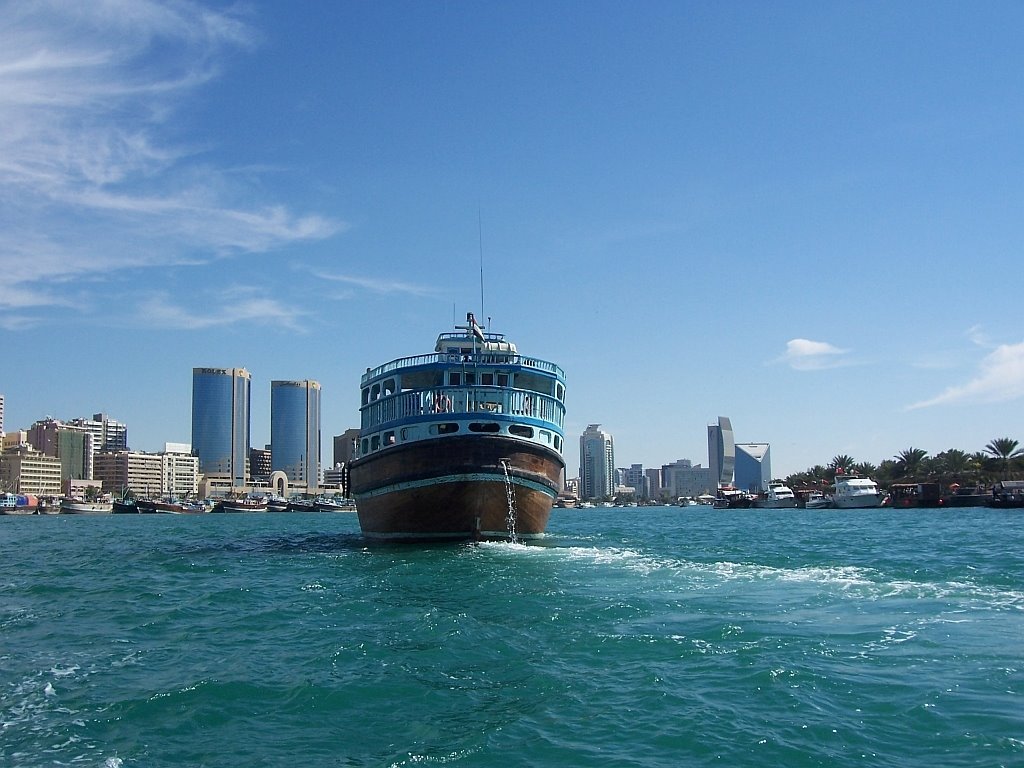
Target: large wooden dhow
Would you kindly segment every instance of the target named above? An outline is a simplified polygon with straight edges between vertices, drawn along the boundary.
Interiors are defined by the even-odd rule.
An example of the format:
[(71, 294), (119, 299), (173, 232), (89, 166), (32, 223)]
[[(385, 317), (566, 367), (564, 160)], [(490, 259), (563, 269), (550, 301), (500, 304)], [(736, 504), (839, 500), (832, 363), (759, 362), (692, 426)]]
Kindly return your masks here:
[(502, 334), (485, 333), (469, 313), (466, 326), (456, 326), (456, 332), (439, 334), (434, 353), (398, 359), (366, 372), (361, 380), (361, 426), (356, 458), (351, 462), (349, 483), (364, 536), (385, 539), (526, 539), (542, 535), (564, 478), (563, 442), (565, 377), (559, 365), (522, 355)]

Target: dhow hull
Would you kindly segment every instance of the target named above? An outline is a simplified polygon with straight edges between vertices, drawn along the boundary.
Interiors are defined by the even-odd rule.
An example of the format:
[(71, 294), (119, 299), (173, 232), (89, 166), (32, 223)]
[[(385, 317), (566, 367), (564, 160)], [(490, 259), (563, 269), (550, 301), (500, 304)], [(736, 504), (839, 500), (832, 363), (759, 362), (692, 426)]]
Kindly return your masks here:
[(564, 463), (558, 454), (537, 445), (502, 437), (474, 436), (424, 441), (402, 445), (356, 460), (351, 467), (351, 489), (363, 534), (369, 538), (403, 540), (455, 540), (536, 538), (544, 533), (554, 501), (560, 489)]

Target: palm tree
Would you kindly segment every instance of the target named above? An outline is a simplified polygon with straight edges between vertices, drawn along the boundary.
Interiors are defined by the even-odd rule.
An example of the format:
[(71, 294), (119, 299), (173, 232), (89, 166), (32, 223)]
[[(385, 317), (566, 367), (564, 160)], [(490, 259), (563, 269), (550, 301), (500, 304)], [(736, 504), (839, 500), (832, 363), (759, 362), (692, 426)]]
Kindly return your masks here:
[(872, 477), (878, 472), (878, 467), (870, 462), (861, 462), (853, 465), (852, 470), (855, 473), (867, 477)]
[(851, 470), (855, 463), (854, 459), (848, 455), (836, 455), (829, 464), (829, 469), (833, 471), (833, 473), (838, 473), (841, 469), (845, 474)]
[(910, 447), (896, 455), (896, 477), (909, 477), (913, 478), (917, 475), (921, 473), (924, 460), (927, 455), (927, 451)]
[(1024, 455), (1024, 450), (1018, 447), (1018, 441), (1012, 439), (1007, 437), (994, 439), (985, 446), (985, 452), (1002, 461), (1003, 475), (1003, 479), (1007, 479), (1008, 477), (1011, 460)]

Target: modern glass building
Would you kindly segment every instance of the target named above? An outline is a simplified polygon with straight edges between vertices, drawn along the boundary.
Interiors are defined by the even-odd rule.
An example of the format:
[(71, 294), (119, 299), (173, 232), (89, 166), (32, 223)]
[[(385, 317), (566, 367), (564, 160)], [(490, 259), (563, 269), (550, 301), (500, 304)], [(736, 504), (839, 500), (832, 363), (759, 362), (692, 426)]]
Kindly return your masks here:
[(735, 486), (741, 490), (756, 493), (765, 492), (772, 477), (771, 470), (770, 445), (766, 443), (735, 443)]
[(250, 443), (250, 407), (251, 375), (243, 368), (193, 368), (192, 430), (192, 450), (199, 460), (201, 474), (228, 477), (233, 487), (246, 485), (246, 467)]
[(592, 424), (585, 430), (580, 439), (580, 499), (601, 499), (614, 493), (614, 447), (613, 437), (608, 433), (600, 429), (600, 424)]
[(708, 438), (709, 466), (720, 487), (732, 485), (735, 466), (735, 447), (730, 418), (719, 416), (717, 424), (708, 426)]
[(320, 459), (320, 431), (321, 391), (319, 382), (308, 380), (296, 381), (271, 381), (271, 465), (273, 471), (282, 471), (287, 475), (289, 482), (314, 487), (318, 486)]

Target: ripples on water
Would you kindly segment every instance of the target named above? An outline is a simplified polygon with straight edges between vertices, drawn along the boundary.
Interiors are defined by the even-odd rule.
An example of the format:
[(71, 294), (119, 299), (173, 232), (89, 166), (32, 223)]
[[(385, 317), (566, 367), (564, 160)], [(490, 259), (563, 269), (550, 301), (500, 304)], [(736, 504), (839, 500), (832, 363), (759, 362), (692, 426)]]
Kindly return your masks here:
[(0, 518), (3, 564), (0, 582), (0, 765), (205, 766), (609, 765), (613, 766), (1024, 766), (1024, 516), (984, 509), (931, 512), (724, 512), (660, 509), (555, 511), (548, 538), (538, 545), (366, 546), (351, 514), (288, 515)]

